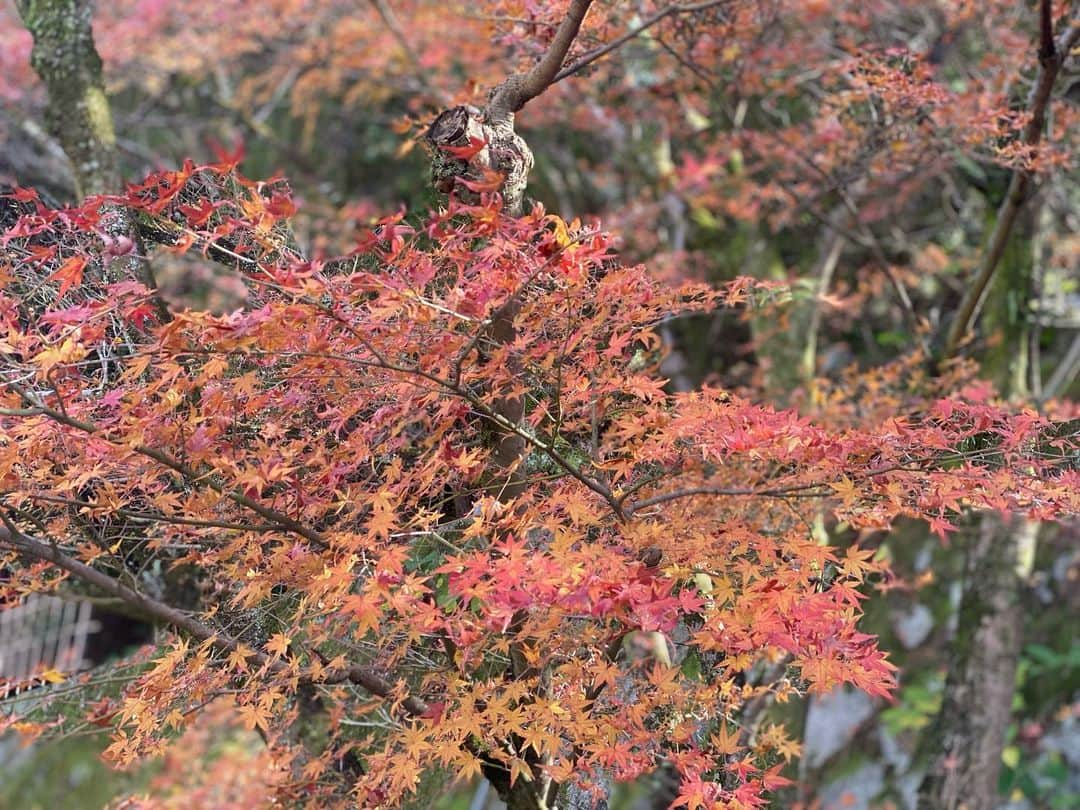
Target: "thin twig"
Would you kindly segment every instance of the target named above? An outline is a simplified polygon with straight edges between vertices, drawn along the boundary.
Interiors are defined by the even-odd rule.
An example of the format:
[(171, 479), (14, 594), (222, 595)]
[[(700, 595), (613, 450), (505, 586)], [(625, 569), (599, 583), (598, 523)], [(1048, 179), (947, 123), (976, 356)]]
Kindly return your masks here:
[(669, 16), (706, 10), (729, 2), (729, 0), (707, 0), (709, 1), (683, 5), (675, 5), (669, 6), (657, 12), (624, 34), (611, 41), (588, 52), (560, 70), (550, 82), (553, 84), (578, 72), (588, 65), (617, 49)]
[[(241, 648), (241, 642), (177, 609), (126, 586), (104, 573), (65, 554), (55, 545), (24, 533), (4, 520), (5, 525), (0, 527), (0, 542), (12, 548), (22, 555), (53, 564), (79, 579), (135, 607), (147, 615), (174, 627), (195, 639), (204, 642), (225, 653), (233, 653)], [(336, 683), (351, 682), (382, 698), (392, 698), (397, 691), (395, 685), (369, 668), (362, 666), (352, 666), (317, 675), (302, 675), (299, 681), (307, 683)], [(284, 661), (270, 658), (267, 654), (257, 650), (250, 650), (249, 660), (275, 674), (283, 674), (292, 667)], [(414, 696), (407, 696), (399, 703), (406, 713), (416, 716), (424, 714), (428, 711), (427, 703)]]
[(370, 0), (372, 5), (404, 53), (412, 69), (414, 76), (420, 84), (434, 99), (441, 106), (445, 107), (450, 105), (451, 99), (440, 89), (431, 83), (428, 72), (423, 66), (416, 51), (413, 47), (394, 12), (386, 0)]
[[(980, 266), (968, 287), (955, 315), (944, 346), (942, 361), (955, 357), (976, 320), (990, 282), (1004, 254), (1021, 209), (1026, 201), (1034, 173), (1029, 167), (1013, 171), (1006, 196), (998, 210), (996, 221)], [(1074, 21), (1057, 42), (1053, 40), (1050, 0), (1041, 0), (1039, 63), (1039, 70), (1027, 104), (1030, 118), (1022, 133), (1021, 142), (1033, 150), (1038, 147), (1044, 130), (1046, 115), (1055, 81), (1072, 49), (1080, 39), (1080, 22)]]
[(525, 104), (545, 91), (556, 80), (566, 56), (591, 5), (593, 0), (573, 0), (544, 55), (528, 73), (512, 75), (496, 89), (488, 106), (489, 115), (497, 117), (520, 110)]
[[(205, 486), (270, 521), (282, 529), (300, 535), (321, 549), (327, 549), (330, 545), (326, 537), (319, 532), (270, 507), (258, 502), (239, 491), (230, 489), (211, 475), (200, 473), (162, 450), (140, 444), (131, 448), (134, 452), (149, 458), (178, 473), (195, 486)], [(104, 429), (95, 424), (77, 419), (47, 406), (20, 385), (7, 384), (31, 406), (54, 421), (88, 434), (100, 436), (111, 443), (116, 443), (105, 435)]]

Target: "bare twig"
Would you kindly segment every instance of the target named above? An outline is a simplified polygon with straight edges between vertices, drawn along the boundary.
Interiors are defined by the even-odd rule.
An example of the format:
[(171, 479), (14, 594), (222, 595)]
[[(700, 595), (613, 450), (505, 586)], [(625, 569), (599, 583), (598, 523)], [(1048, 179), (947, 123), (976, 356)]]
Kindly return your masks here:
[(828, 246), (823, 255), (819, 265), (816, 294), (813, 304), (813, 308), (806, 331), (802, 361), (802, 370), (804, 381), (811, 386), (816, 376), (818, 337), (821, 324), (823, 298), (827, 293), (846, 240), (836, 232), (829, 236)]
[(1042, 389), (1039, 402), (1044, 402), (1064, 392), (1080, 372), (1080, 334), (1076, 334), (1066, 354)]
[(449, 97), (441, 90), (432, 84), (426, 71), (422, 65), (418, 55), (408, 38), (405, 31), (387, 0), (370, 0), (372, 5), (404, 53), (409, 63), (415, 78), (440, 106), (447, 106), (451, 103)]
[[(200, 473), (162, 450), (141, 444), (131, 448), (137, 454), (151, 459), (179, 474), (195, 486), (204, 486), (272, 522), (281, 529), (300, 535), (321, 549), (329, 548), (329, 542), (325, 536), (310, 527), (227, 486), (210, 475)], [(7, 384), (39, 413), (59, 423), (88, 434), (102, 436), (106, 441), (110, 441), (102, 428), (95, 424), (76, 419), (46, 405), (24, 388), (13, 383)]]
[[(281, 527), (275, 524), (257, 524), (190, 518), (178, 515), (150, 512), (145, 512), (115, 507), (109, 507), (110, 514), (132, 521), (165, 523), (205, 528), (218, 528), (227, 530), (260, 533), (280, 531)], [(77, 499), (60, 497), (41, 493), (28, 493), (26, 497), (30, 500), (65, 505), (93, 511), (99, 508), (93, 503)], [(32, 414), (40, 414), (35, 409)]]
[(658, 11), (624, 34), (611, 41), (588, 52), (560, 70), (551, 81), (552, 84), (575, 74), (585, 67), (617, 49), (629, 41), (635, 38), (664, 19), (670, 16), (701, 11), (725, 4), (730, 0), (706, 0), (708, 1), (682, 5), (672, 5)]
[(828, 493), (822, 489), (828, 485), (822, 483), (815, 483), (784, 488), (762, 489), (731, 487), (705, 486), (687, 488), (664, 493), (637, 501), (623, 506), (623, 512), (630, 517), (645, 508), (691, 497), (706, 495), (717, 497), (723, 496), (736, 497), (754, 497), (779, 499), (798, 498), (819, 498)]

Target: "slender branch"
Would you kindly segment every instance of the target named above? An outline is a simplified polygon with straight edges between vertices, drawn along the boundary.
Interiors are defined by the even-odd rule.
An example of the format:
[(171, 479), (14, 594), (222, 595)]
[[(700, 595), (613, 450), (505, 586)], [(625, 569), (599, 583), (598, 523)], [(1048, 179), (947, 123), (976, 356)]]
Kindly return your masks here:
[[(906, 289), (889, 262), (880, 241), (871, 229), (862, 221), (856, 203), (847, 192), (843, 183), (835, 183), (829, 190), (835, 190), (851, 217), (856, 231), (845, 228), (817, 210), (785, 181), (779, 180), (779, 185), (793, 200), (797, 205), (814, 219), (836, 234), (843, 236), (870, 250), (875, 260), (893, 287), (905, 318), (912, 333), (920, 336), (920, 343), (925, 353), (929, 356), (929, 345), (919, 330), (919, 319)], [(796, 150), (788, 150), (790, 154), (817, 174), (827, 182), (832, 183), (832, 177), (811, 159)], [(786, 146), (775, 134), (763, 130), (762, 134), (778, 143)]]
[(929, 343), (919, 330), (920, 321), (905, 287), (895, 272), (885, 253), (880, 241), (871, 229), (862, 221), (857, 207), (843, 186), (838, 191), (842, 203), (849, 212), (855, 226), (866, 239), (865, 243), (870, 249), (875, 259), (892, 286), (913, 334), (919, 337), (920, 345), (928, 357), (930, 353)]
[(464, 361), (475, 348), (482, 337), (494, 323), (506, 319), (529, 287), (538, 279), (541, 274), (555, 265), (569, 248), (580, 243), (589, 232), (583, 232), (576, 235), (565, 245), (561, 245), (517, 287), (503, 303), (493, 310), (491, 314), (483, 321), (482, 328), (477, 330), (468, 343), (459, 351), (454, 360), (451, 381), (452, 385), (458, 387)]
[(86, 583), (137, 608), (148, 616), (173, 626), (202, 641), (217, 637), (214, 647), (227, 652), (235, 650), (239, 643), (213, 629), (183, 612), (149, 597), (122, 584), (110, 576), (65, 554), (54, 544), (25, 534), (6, 521), (0, 528), (0, 541), (25, 556), (51, 563)]
[(553, 84), (575, 74), (585, 67), (622, 46), (669, 16), (706, 10), (729, 2), (729, 0), (706, 0), (708, 1), (684, 5), (671, 5), (657, 12), (624, 34), (611, 41), (588, 52), (569, 65), (562, 68), (549, 83)]
[(748, 488), (705, 486), (688, 488), (664, 493), (637, 501), (622, 507), (626, 516), (632, 516), (639, 511), (648, 507), (686, 498), (702, 495), (740, 497), (754, 497), (784, 499), (793, 498), (813, 498), (822, 497), (822, 493), (808, 491), (825, 487), (824, 483), (814, 483), (785, 488), (763, 490)]
[[(955, 356), (976, 320), (990, 282), (1003, 256), (1021, 209), (1026, 201), (1034, 171), (1026, 168), (1014, 170), (1006, 196), (1001, 205), (981, 265), (966, 290), (946, 339), (942, 360), (948, 360)], [(1029, 120), (1022, 134), (1021, 142), (1034, 150), (1040, 142), (1045, 124), (1046, 115), (1055, 81), (1071, 51), (1080, 38), (1080, 21), (1074, 21), (1056, 44), (1052, 37), (1051, 0), (1041, 0), (1040, 29), (1039, 68), (1035, 83), (1028, 100)]]
[(543, 57), (528, 73), (512, 75), (495, 90), (488, 109), (497, 114), (513, 113), (521, 109), (525, 104), (545, 91), (556, 79), (569, 50), (591, 5), (593, 0), (572, 0), (566, 16), (560, 25)]
[[(153, 460), (178, 473), (195, 486), (203, 485), (249, 510), (272, 522), (282, 529), (300, 535), (321, 549), (329, 548), (329, 542), (324, 535), (300, 522), (237, 491), (230, 489), (212, 476), (200, 473), (162, 450), (141, 444), (130, 448), (135, 452)], [(10, 387), (41, 414), (59, 423), (91, 435), (98, 435), (111, 442), (102, 428), (95, 424), (76, 419), (60, 411), (50, 408), (17, 384), (9, 383)]]
[[(4, 525), (0, 525), (0, 542), (16, 550), (21, 555), (53, 564), (80, 580), (136, 608), (151, 617), (174, 627), (197, 640), (210, 643), (214, 648), (229, 654), (240, 648), (241, 642), (179, 610), (122, 584), (110, 576), (63, 553), (56, 545), (28, 535), (4, 520)], [(352, 666), (317, 676), (301, 676), (300, 681), (308, 683), (336, 683), (351, 682), (382, 698), (392, 698), (397, 691), (395, 685), (369, 668), (362, 666)], [(254, 649), (249, 657), (251, 661), (275, 674), (284, 673), (290, 666), (284, 661), (272, 659), (263, 652)], [(410, 715), (418, 716), (428, 712), (427, 703), (414, 696), (406, 696), (399, 705)]]
[[(369, 692), (379, 697), (386, 698), (393, 697), (396, 689), (394, 684), (368, 667), (357, 665), (329, 672), (317, 680), (318, 683), (332, 684), (350, 682), (360, 686)], [(413, 695), (408, 695), (399, 703), (408, 715), (415, 716), (420, 716), (428, 713), (429, 707), (425, 701)]]
[(828, 239), (828, 246), (819, 263), (816, 295), (813, 303), (813, 307), (806, 330), (803, 355), (801, 362), (804, 381), (808, 386), (812, 386), (816, 377), (818, 338), (823, 316), (823, 300), (827, 293), (845, 243), (844, 237), (833, 232)]
[[(799, 498), (825, 498), (833, 488), (828, 480), (761, 489), (742, 487), (726, 487), (706, 485), (671, 491), (623, 505), (623, 511), (627, 518), (632, 518), (639, 510), (652, 506), (686, 498), (704, 495), (734, 497), (755, 497), (785, 500)], [(868, 470), (864, 474), (851, 476), (852, 481), (856, 483), (891, 472), (903, 472), (922, 473), (926, 471), (923, 467), (896, 463)], [(908, 463), (912, 465), (942, 463), (974, 458), (976, 454), (965, 454), (954, 458), (936, 459), (932, 458), (912, 459)], [(638, 490), (644, 484), (634, 485), (630, 492)], [(643, 483), (651, 483), (662, 478), (658, 476)], [(621, 504), (626, 499), (628, 492), (619, 499)]]
[[(738, 723), (740, 727), (739, 744), (743, 748), (752, 746), (758, 730), (765, 716), (766, 710), (775, 702), (776, 694), (772, 688), (767, 689), (746, 703), (740, 712)], [(787, 667), (794, 657), (791, 653), (787, 653), (778, 661), (770, 665), (762, 675), (759, 685), (767, 687), (772, 687), (781, 681), (787, 671)]]
[(1072, 342), (1064, 357), (1042, 389), (1039, 401), (1044, 402), (1057, 396), (1067, 388), (1080, 371), (1080, 332), (1074, 336)]
[[(275, 524), (255, 524), (205, 519), (198, 519), (160, 513), (138, 511), (117, 507), (108, 509), (110, 513), (119, 517), (130, 520), (193, 526), (203, 528), (218, 528), (228, 530), (261, 533), (280, 531), (280, 526)], [(30, 500), (64, 505), (93, 510), (98, 508), (95, 504), (82, 500), (38, 493), (29, 493), (25, 496)], [(40, 411), (34, 409), (31, 414), (40, 415)]]
[[(419, 368), (404, 366), (386, 360), (372, 350), (377, 360), (366, 360), (324, 352), (292, 352), (273, 354), (278, 357), (289, 356), (319, 358), (339, 361), (367, 368), (376, 368), (429, 381), (435, 387), (466, 402), (483, 417), (505, 431), (514, 434), (530, 446), (543, 453), (566, 473), (603, 498), (621, 520), (625, 518), (620, 499), (603, 483), (584, 474), (559, 452), (555, 449), (556, 437), (545, 439), (538, 437), (486, 404), (483, 399), (463, 385), (459, 385)], [(273, 353), (249, 351), (248, 356), (269, 356)], [(204, 349), (201, 354), (213, 354)], [(187, 350), (193, 354), (196, 350)]]

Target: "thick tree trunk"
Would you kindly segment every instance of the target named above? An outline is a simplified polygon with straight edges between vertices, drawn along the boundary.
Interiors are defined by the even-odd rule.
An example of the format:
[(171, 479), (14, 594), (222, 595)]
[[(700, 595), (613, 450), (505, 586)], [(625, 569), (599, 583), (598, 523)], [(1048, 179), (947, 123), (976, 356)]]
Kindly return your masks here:
[[(964, 592), (959, 619), (960, 636), (954, 646), (943, 705), (923, 746), (929, 767), (919, 791), (919, 807), (936, 810), (991, 810), (998, 802), (997, 786), (1006, 731), (1009, 724), (1023, 629), (1022, 593), (1033, 562), (1039, 524), (1013, 517), (1005, 522), (993, 515), (984, 515), (967, 549)], [(1016, 229), (1030, 230), (1035, 218), (1019, 225), (1035, 177), (1031, 170), (1019, 169), (1013, 172), (1004, 200), (998, 208), (980, 266), (969, 283), (946, 338), (942, 359), (955, 358), (973, 326), (993, 279), (1001, 287), (996, 315), (987, 317), (1003, 331), (1002, 346), (1019, 349), (1014, 355), (989, 359), (1015, 400), (1026, 399), (1031, 393), (1027, 390), (1028, 306), (1010, 300), (1022, 287), (1030, 298), (1032, 266), (1027, 248), (1017, 241)], [(1021, 141), (1035, 150), (1041, 141), (1056, 79), (1080, 38), (1080, 24), (1072, 14), (1066, 16), (1065, 31), (1054, 40), (1052, 0), (1039, 0), (1039, 70), (1028, 98), (1029, 117)]]
[[(514, 113), (492, 102), (485, 111), (466, 106), (454, 107), (442, 113), (427, 131), (426, 138), (432, 150), (432, 182), (436, 189), (445, 193), (455, 191), (466, 198), (470, 196), (464, 186), (459, 187), (459, 181), (483, 181), (485, 172), (496, 171), (504, 176), (500, 188), (504, 201), (504, 211), (511, 216), (519, 216), (522, 212), (528, 176), (534, 162), (532, 153), (525, 141), (514, 131)], [(456, 158), (447, 152), (448, 148), (467, 148), (475, 144), (477, 148), (469, 157)]]
[[(48, 89), (47, 125), (72, 163), (76, 197), (121, 191), (121, 181), (112, 115), (105, 91), (101, 60), (95, 46), (92, 30), (93, 0), (15, 0), (16, 8), (33, 39), (31, 64)], [(127, 278), (140, 280), (148, 289), (156, 290), (156, 281), (140, 240), (136, 223), (130, 211), (123, 206), (104, 205), (100, 230), (118, 246), (125, 240), (133, 249), (119, 252), (112, 261), (106, 259), (101, 269), (105, 283)], [(163, 322), (171, 318), (164, 303), (158, 296), (156, 302), (159, 316)]]
[(47, 123), (71, 161), (75, 172), (76, 191), (79, 197), (117, 190), (118, 180), (115, 133), (102, 75), (102, 63), (94, 45), (91, 24), (94, 3), (89, 0), (16, 0), (16, 6), (34, 41), (30, 62), (48, 89)]
[(1022, 639), (1024, 578), (1039, 524), (1018, 518), (1004, 520), (996, 514), (985, 514), (967, 541), (964, 589), (959, 618), (959, 634), (953, 646), (953, 657), (945, 689), (944, 703), (932, 729), (926, 737), (928, 768), (919, 792), (919, 807), (928, 810), (992, 810), (997, 804), (1001, 754), (1010, 720), (1018, 657)]

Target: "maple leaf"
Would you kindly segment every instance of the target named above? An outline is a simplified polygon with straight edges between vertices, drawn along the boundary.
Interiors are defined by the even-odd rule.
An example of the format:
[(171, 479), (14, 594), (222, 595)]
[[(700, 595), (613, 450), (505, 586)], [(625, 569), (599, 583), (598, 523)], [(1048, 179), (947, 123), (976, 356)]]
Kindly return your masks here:
[(480, 178), (476, 179), (471, 179), (463, 177), (458, 177), (457, 181), (466, 188), (476, 193), (497, 191), (502, 188), (505, 178), (502, 173), (491, 169), (484, 169)]
[(197, 206), (186, 205), (182, 204), (178, 206), (178, 210), (186, 217), (189, 225), (196, 228), (201, 226), (207, 222), (217, 209), (217, 205), (209, 200), (200, 200)]
[[(324, 231), (306, 217), (293, 235), (296, 199), (282, 179), (250, 180), (234, 170), (242, 151), (150, 176), (117, 198), (93, 198), (55, 212), (28, 192), (15, 192), (0, 244), (0, 350), (9, 361), (0, 427), (0, 477), (12, 521), (43, 538), (39, 557), (0, 540), (1, 591), (45, 590), (84, 568), (54, 565), (61, 553), (109, 578), (130, 544), (148, 570), (197, 570), (199, 608), (182, 614), (186, 642), (157, 652), (112, 705), (88, 706), (88, 721), (119, 726), (109, 757), (127, 763), (164, 746), (163, 726), (197, 725), (215, 692), (235, 693), (244, 726), (266, 732), (265, 771), (233, 762), (230, 777), (259, 783), (274, 796), (230, 797), (236, 806), (341, 805), (347, 753), (357, 761), (354, 804), (394, 807), (430, 767), (483, 777), (483, 762), (502, 765), (516, 787), (542, 772), (561, 783), (599, 768), (624, 781), (665, 757), (680, 773), (679, 807), (763, 807), (763, 794), (787, 784), (769, 758), (796, 756), (798, 745), (773, 725), (759, 731), (753, 751), (738, 749), (739, 705), (847, 684), (888, 698), (897, 678), (875, 639), (859, 632), (862, 579), (886, 568), (853, 545), (842, 555), (818, 539), (921, 517), (944, 539), (957, 511), (986, 506), (1046, 516), (1076, 512), (1076, 481), (1034, 458), (1040, 418), (996, 405), (991, 389), (949, 369), (931, 380), (924, 357), (873, 370), (860, 349), (852, 369), (789, 385), (769, 332), (805, 329), (810, 305), (817, 344), (850, 340), (852, 320), (871, 338), (903, 317), (873, 277), (838, 263), (833, 282), (733, 280), (717, 290), (662, 279), (674, 273), (716, 277), (714, 250), (667, 255), (688, 216), (701, 246), (730, 225), (777, 235), (793, 268), (812, 265), (805, 213), (828, 176), (853, 174), (851, 207), (860, 229), (897, 228), (906, 199), (923, 203), (958, 149), (933, 149), (940, 132), (964, 132), (993, 161), (1046, 172), (1054, 156), (1023, 142), (1024, 115), (991, 109), (992, 125), (967, 122), (1002, 79), (966, 72), (973, 93), (946, 89), (917, 57), (873, 47), (879, 33), (823, 13), (820, 1), (787, 7), (798, 47), (772, 47), (763, 59), (756, 38), (782, 44), (784, 32), (688, 14), (657, 67), (685, 42), (720, 42), (719, 60), (747, 82), (805, 110), (774, 133), (766, 124), (728, 129), (697, 111), (709, 107), (697, 80), (666, 70), (664, 94), (639, 83), (581, 83), (569, 109), (551, 93), (535, 115), (559, 117), (559, 132), (586, 125), (597, 146), (588, 160), (609, 158), (607, 131), (663, 134), (661, 189), (569, 154), (566, 165), (594, 180), (618, 236), (534, 208), (518, 216), (502, 209), (503, 175), (491, 170), (462, 179), (462, 194), (426, 216), (402, 210), (376, 222), (378, 202), (360, 201), (330, 216)], [(247, 3), (194, 7), (179, 27), (168, 14), (108, 20), (99, 35), (113, 39), (113, 82), (145, 92), (155, 48), (116, 47), (127, 25), (143, 25), (172, 47), (203, 42), (202, 57), (168, 69), (204, 85), (202, 71), (237, 79), (234, 116), (247, 98), (289, 104), (308, 130), (355, 102), (378, 104), (417, 83), (389, 16), (315, 3), (304, 25), (271, 35)], [(474, 70), (488, 80), (494, 55), (543, 53), (568, 4), (529, 3), (526, 23), (478, 13), (447, 27), (440, 4), (402, 4), (427, 81)], [(186, 301), (163, 318), (154, 290), (91, 278), (131, 245), (104, 235), (103, 216), (123, 205), (172, 251), (201, 250), (182, 265), (195, 278), (211, 260), (226, 266), (249, 303), (216, 307)], [(725, 345), (737, 362), (707, 364), (730, 391), (702, 385), (673, 319), (739, 305), (751, 307), (753, 346)], [(951, 241), (949, 255), (913, 244), (911, 265), (882, 268), (921, 307), (939, 272), (973, 259)], [(296, 733), (297, 696), (315, 687), (327, 716), (314, 751)], [(830, 43), (855, 31), (867, 47), (839, 70), (812, 70), (815, 58), (836, 60)], [(582, 41), (611, 42), (616, 4), (592, 4)], [(760, 663), (798, 671), (789, 682), (740, 686), (733, 676)], [(644, 90), (653, 127), (621, 122), (615, 101)], [(44, 278), (79, 304), (45, 312), (27, 284)], [(275, 632), (255, 651), (240, 645), (255, 613)], [(560, 174), (562, 159), (542, 164), (557, 198), (581, 196)], [(476, 137), (446, 154), (472, 163), (489, 145)], [(301, 245), (353, 250), (345, 260), (300, 255)], [(665, 135), (690, 122), (694, 149)], [(618, 254), (650, 256), (649, 267), (623, 267)], [(658, 563), (640, 566), (637, 552), (656, 546)], [(143, 597), (164, 622), (180, 614)], [(253, 53), (265, 75), (244, 77)], [(28, 407), (16, 383), (48, 408)], [(707, 725), (711, 748), (694, 748)], [(813, 172), (790, 157), (812, 156)], [(778, 392), (788, 407), (763, 404)], [(594, 69), (613, 70), (615, 52)]]
[(513, 757), (509, 759), (510, 782), (511, 788), (519, 777), (527, 782), (533, 782), (533, 776), (531, 766), (527, 762), (517, 757)]
[(858, 499), (860, 495), (859, 489), (853, 480), (844, 474), (840, 480), (831, 484), (831, 488), (840, 496), (844, 508), (850, 508)]
[(930, 517), (929, 522), (930, 529), (933, 533), (937, 534), (943, 543), (947, 543), (948, 539), (949, 533), (958, 530), (957, 526), (949, 521), (942, 515)]
[(77, 255), (69, 258), (55, 271), (49, 276), (49, 280), (60, 281), (60, 286), (57, 294), (57, 298), (63, 298), (67, 291), (73, 287), (81, 284), (84, 270), (87, 264), (86, 256)]
[(453, 158), (467, 161), (482, 151), (487, 147), (487, 141), (481, 138), (470, 136), (468, 144), (462, 146), (442, 145), (441, 150), (445, 152)]
[(762, 785), (767, 791), (772, 791), (795, 784), (792, 780), (780, 775), (779, 772), (785, 766), (781, 763), (772, 767), (762, 773), (761, 778)]
[(71, 337), (67, 337), (59, 345), (46, 349), (34, 356), (33, 361), (42, 371), (49, 371), (58, 366), (66, 365), (78, 362), (86, 356), (88, 350)]
[(269, 722), (271, 715), (269, 711), (261, 705), (257, 703), (246, 703), (238, 706), (238, 712), (244, 726), (248, 731), (253, 730), (257, 727), (265, 732), (269, 729)]
[(266, 649), (276, 657), (284, 656), (292, 640), (283, 633), (277, 633), (272, 635), (265, 645)]
[(726, 723), (721, 723), (718, 729), (709, 738), (709, 747), (718, 756), (722, 756), (726, 757), (736, 753), (740, 750), (739, 739), (739, 730), (735, 727), (729, 728)]
[(454, 777), (458, 780), (468, 782), (482, 774), (482, 770), (483, 764), (480, 759), (467, 752), (462, 755), (457, 764), (459, 766)]
[(386, 490), (381, 490), (373, 494), (369, 502), (372, 510), (368, 523), (368, 530), (370, 534), (376, 536), (387, 537), (396, 525), (396, 517), (394, 503), (394, 496)]
[(236, 167), (243, 161), (246, 155), (246, 142), (240, 137), (235, 140), (231, 149), (226, 147), (214, 138), (209, 138), (208, 142), (218, 163), (212, 167), (221, 170), (228, 170)]
[(247, 659), (251, 657), (256, 653), (250, 648), (243, 644), (238, 644), (230, 653), (227, 658), (227, 664), (232, 668), (241, 671), (246, 671), (248, 667)]

